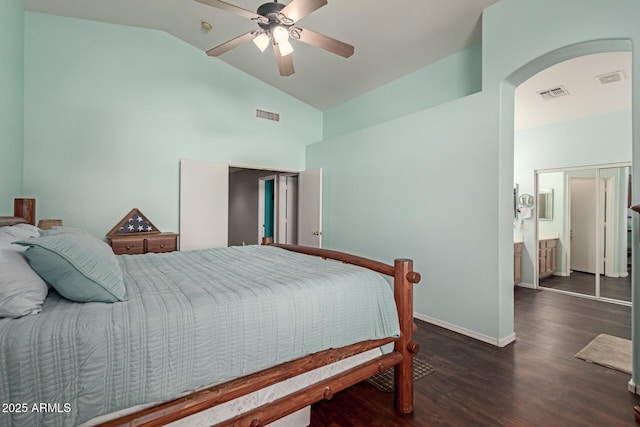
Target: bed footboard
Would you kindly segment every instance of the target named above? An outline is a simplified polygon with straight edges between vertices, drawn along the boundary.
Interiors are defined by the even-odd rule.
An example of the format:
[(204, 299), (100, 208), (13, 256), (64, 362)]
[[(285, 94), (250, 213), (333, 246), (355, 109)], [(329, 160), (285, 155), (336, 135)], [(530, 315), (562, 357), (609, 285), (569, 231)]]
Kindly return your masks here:
[(395, 391), (395, 404), (398, 411), (405, 414), (411, 413), (413, 409), (413, 356), (418, 353), (420, 347), (413, 339), (414, 326), (413, 317), (413, 285), (420, 282), (421, 275), (413, 270), (413, 261), (409, 259), (396, 259), (393, 266), (369, 259), (342, 252), (318, 248), (270, 243), (272, 238), (265, 238), (262, 243), (301, 253), (339, 261), (363, 267), (394, 278), (394, 295), (400, 324), (401, 336), (395, 343), (394, 351), (402, 355), (402, 359), (398, 362), (394, 371)]
[[(413, 321), (413, 284), (420, 282), (420, 274), (413, 271), (413, 262), (408, 259), (397, 259), (393, 266), (342, 252), (301, 246), (273, 244), (284, 249), (360, 266), (394, 278), (394, 294), (401, 331), (400, 337), (362, 342), (338, 349), (330, 349), (209, 388), (106, 422), (101, 426), (161, 426), (207, 409), (308, 371), (393, 342), (395, 351), (376, 358), (279, 399), (269, 404), (256, 408), (233, 419), (222, 422), (216, 426), (239, 425), (257, 427), (274, 421), (318, 401), (331, 398), (334, 394), (376, 374), (395, 366), (395, 409), (404, 414), (413, 412), (413, 357), (419, 350), (419, 345), (412, 340), (416, 326)], [(266, 238), (262, 244), (271, 244)]]

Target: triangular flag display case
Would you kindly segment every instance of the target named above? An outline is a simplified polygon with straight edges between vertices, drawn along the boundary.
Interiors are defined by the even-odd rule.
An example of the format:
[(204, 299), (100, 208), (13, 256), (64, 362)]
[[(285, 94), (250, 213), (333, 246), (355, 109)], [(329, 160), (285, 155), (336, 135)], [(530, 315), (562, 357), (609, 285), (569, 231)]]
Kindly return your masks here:
[(107, 237), (113, 237), (127, 235), (157, 234), (161, 231), (149, 220), (147, 218), (139, 209), (134, 208), (126, 215), (107, 233)]

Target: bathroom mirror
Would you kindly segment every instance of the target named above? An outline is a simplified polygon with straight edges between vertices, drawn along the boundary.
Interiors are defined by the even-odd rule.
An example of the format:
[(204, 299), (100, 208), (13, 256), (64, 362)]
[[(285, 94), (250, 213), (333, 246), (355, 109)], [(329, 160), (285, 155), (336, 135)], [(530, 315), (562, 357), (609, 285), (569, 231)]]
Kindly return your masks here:
[(538, 210), (539, 220), (553, 220), (553, 189), (540, 189), (538, 193)]
[(529, 207), (533, 206), (534, 200), (533, 196), (525, 193), (520, 195), (518, 201), (521, 207)]

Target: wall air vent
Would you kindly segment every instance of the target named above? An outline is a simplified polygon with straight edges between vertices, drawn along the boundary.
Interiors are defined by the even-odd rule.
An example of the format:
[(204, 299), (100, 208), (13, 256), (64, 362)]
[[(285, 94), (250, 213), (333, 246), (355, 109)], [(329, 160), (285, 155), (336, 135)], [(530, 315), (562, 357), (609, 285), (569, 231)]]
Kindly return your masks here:
[(275, 113), (259, 109), (256, 109), (256, 117), (258, 118), (279, 122), (280, 120), (280, 115), (277, 113)]
[(569, 95), (569, 92), (562, 86), (558, 86), (553, 88), (538, 92), (538, 93), (544, 100), (548, 100), (556, 98), (563, 96)]
[(607, 84), (623, 80), (624, 76), (623, 71), (620, 70), (602, 75), (596, 77), (601, 85)]

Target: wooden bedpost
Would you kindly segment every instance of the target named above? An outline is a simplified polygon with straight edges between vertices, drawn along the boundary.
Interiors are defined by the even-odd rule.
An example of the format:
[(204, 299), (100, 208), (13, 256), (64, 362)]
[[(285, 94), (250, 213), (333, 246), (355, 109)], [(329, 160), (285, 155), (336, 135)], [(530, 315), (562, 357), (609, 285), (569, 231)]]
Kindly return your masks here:
[(413, 271), (413, 261), (408, 259), (396, 259), (394, 265), (394, 291), (401, 331), (401, 337), (395, 344), (395, 350), (401, 353), (403, 357), (402, 361), (395, 367), (394, 375), (395, 385), (395, 400), (396, 408), (399, 412), (407, 414), (413, 412), (413, 357), (419, 350), (419, 345), (413, 341), (414, 324), (413, 319), (413, 284), (420, 282), (420, 274)]
[(271, 237), (263, 237), (262, 240), (261, 245), (269, 245), (273, 244), (273, 238)]

